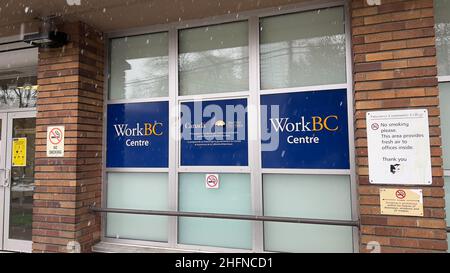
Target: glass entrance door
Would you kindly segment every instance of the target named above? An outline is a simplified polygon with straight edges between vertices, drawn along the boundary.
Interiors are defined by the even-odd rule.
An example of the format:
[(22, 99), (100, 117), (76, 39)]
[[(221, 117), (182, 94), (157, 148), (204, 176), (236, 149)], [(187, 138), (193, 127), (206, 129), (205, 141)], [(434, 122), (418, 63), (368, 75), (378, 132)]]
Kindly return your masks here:
[(2, 231), (0, 237), (2, 237), (2, 249), (8, 251), (31, 252), (32, 238), (32, 209), (34, 186), (35, 147), (36, 125), (35, 112), (15, 112), (0, 115), (1, 121), (1, 156), (0, 181), (1, 206), (3, 211), (2, 220)]

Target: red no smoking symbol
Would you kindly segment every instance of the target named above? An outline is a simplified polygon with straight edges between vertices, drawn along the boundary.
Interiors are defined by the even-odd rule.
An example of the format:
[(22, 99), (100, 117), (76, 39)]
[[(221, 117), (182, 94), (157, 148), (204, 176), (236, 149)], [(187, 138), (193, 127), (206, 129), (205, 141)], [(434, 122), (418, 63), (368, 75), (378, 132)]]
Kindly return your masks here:
[(406, 196), (406, 192), (403, 190), (397, 190), (396, 193), (395, 192), (397, 198), (400, 199), (404, 199)]
[(63, 138), (63, 134), (61, 130), (59, 128), (55, 128), (51, 130), (49, 134), (49, 139), (51, 143), (55, 145), (60, 144)]
[(213, 175), (211, 175), (207, 177), (207, 185), (212, 188), (212, 187), (216, 187), (218, 184), (218, 180), (217, 176)]

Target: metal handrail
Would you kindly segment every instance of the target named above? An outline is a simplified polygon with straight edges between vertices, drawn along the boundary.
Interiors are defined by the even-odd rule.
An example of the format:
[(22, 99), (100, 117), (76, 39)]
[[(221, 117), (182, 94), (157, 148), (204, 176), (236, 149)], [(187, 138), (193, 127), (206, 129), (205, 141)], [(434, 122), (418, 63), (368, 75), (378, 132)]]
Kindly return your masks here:
[(360, 225), (359, 221), (345, 220), (335, 220), (313, 219), (306, 218), (284, 217), (267, 216), (249, 215), (228, 214), (210, 213), (187, 212), (173, 211), (145, 210), (126, 209), (106, 208), (102, 208), (91, 206), (90, 210), (94, 212), (128, 214), (147, 215), (170, 216), (190, 217), (197, 218), (215, 218), (220, 219), (243, 220), (255, 221), (272, 222), (297, 223), (298, 224), (316, 224), (321, 225), (344, 226), (359, 227)]

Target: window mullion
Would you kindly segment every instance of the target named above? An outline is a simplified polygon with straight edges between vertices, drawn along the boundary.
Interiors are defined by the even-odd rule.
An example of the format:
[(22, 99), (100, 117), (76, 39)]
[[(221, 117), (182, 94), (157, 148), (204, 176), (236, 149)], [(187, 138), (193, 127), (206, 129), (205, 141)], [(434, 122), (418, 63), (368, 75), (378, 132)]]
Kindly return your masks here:
[[(169, 110), (169, 178), (169, 189), (168, 193), (169, 209), (172, 211), (178, 211), (178, 178), (177, 174), (178, 162), (178, 145), (177, 141), (178, 129), (178, 111), (176, 111), (177, 107), (178, 88), (178, 30), (172, 27), (169, 31)], [(170, 247), (176, 247), (178, 234), (177, 226), (178, 218), (176, 217), (170, 217), (168, 226), (169, 230), (168, 242)]]
[[(249, 98), (249, 150), (250, 162), (249, 162), (252, 172), (252, 198), (253, 210), (255, 215), (263, 215), (262, 192), (261, 160), (260, 131), (260, 102), (259, 97), (260, 81), (259, 58), (259, 17), (251, 17), (249, 20), (249, 82), (250, 89)], [(263, 222), (254, 222), (253, 227), (253, 245), (255, 253), (264, 251), (263, 240)]]

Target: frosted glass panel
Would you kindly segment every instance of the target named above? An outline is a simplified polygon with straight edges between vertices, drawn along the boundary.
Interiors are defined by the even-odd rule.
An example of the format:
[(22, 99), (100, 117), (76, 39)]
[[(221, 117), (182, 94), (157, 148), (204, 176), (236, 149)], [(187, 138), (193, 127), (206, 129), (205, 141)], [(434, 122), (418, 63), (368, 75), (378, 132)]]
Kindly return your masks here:
[(350, 227), (314, 225), (283, 223), (273, 223), (268, 222), (264, 225), (265, 247), (265, 251), (302, 253), (349, 253), (353, 252), (352, 235), (352, 228)]
[(442, 136), (443, 144), (442, 143), (443, 153), (444, 169), (450, 170), (450, 83), (439, 83), (440, 97), (441, 123)]
[[(220, 185), (219, 189), (207, 189), (205, 185), (205, 174), (180, 174), (179, 181), (179, 211), (236, 214), (252, 214), (250, 178), (249, 174), (220, 174)], [(210, 246), (246, 249), (252, 249), (252, 222), (246, 221), (212, 219), (179, 218), (179, 244), (186, 244)]]
[[(108, 173), (107, 200), (107, 204), (108, 208), (134, 209), (151, 210), (168, 210), (168, 175), (163, 173)], [(123, 214), (115, 214), (109, 213), (107, 216), (107, 236), (110, 237), (124, 239), (134, 239), (167, 242), (168, 238), (168, 217), (162, 216), (131, 215)]]
[[(351, 220), (351, 201), (350, 178), (346, 176), (318, 175), (282, 175), (271, 174), (263, 176), (264, 214), (270, 216), (301, 217), (306, 218), (340, 220)], [(286, 252), (352, 252), (352, 227), (343, 227), (266, 222), (264, 226), (265, 244), (265, 249), (269, 251)]]
[(109, 99), (115, 99), (149, 98), (156, 97), (168, 96), (168, 33), (153, 34), (113, 39), (111, 40), (110, 65), (110, 88)]
[(180, 95), (188, 95), (224, 92), (245, 91), (249, 89), (248, 26), (248, 22), (240, 22), (182, 30), (179, 33), (179, 67)]
[(444, 76), (442, 75), (450, 76), (450, 0), (435, 0), (435, 14), (436, 44), (437, 48), (438, 68), (438, 74)]
[(344, 14), (344, 10), (340, 7), (265, 18), (260, 20), (260, 37), (261, 89), (269, 89), (343, 83), (346, 83), (346, 62)]

